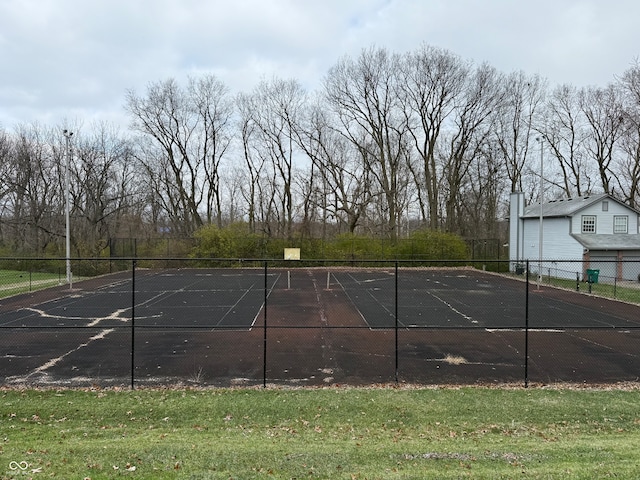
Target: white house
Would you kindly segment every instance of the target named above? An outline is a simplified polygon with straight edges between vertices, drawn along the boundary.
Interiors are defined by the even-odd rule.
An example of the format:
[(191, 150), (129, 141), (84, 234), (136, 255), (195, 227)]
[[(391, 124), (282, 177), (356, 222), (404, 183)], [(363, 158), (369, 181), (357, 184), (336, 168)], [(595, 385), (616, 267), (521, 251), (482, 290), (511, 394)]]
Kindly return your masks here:
[(600, 282), (612, 282), (616, 280), (640, 281), (640, 244), (639, 221), (640, 213), (609, 194), (600, 194), (570, 199), (556, 200), (542, 204), (542, 256), (540, 248), (540, 203), (524, 206), (524, 195), (520, 192), (511, 193), (509, 255), (512, 270), (520, 269), (525, 261), (529, 259), (530, 271), (538, 273), (540, 268), (543, 274), (566, 278), (586, 277), (587, 269), (599, 270)]

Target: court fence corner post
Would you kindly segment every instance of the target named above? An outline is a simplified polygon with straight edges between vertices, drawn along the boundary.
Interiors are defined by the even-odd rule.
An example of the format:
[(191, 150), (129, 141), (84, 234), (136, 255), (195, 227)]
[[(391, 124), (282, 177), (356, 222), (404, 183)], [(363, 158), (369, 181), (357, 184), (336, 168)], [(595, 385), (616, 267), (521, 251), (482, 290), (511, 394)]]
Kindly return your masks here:
[(263, 388), (266, 388), (267, 380), (267, 317), (268, 285), (268, 262), (266, 259), (264, 262), (264, 298), (263, 321)]
[(136, 260), (133, 258), (132, 263), (131, 302), (131, 386), (131, 390), (135, 390), (135, 282), (136, 264)]
[(398, 262), (396, 259), (395, 264), (395, 383), (398, 384), (399, 382), (399, 356), (398, 352), (399, 350), (398, 327), (399, 323), (398, 314), (399, 309), (398, 300)]

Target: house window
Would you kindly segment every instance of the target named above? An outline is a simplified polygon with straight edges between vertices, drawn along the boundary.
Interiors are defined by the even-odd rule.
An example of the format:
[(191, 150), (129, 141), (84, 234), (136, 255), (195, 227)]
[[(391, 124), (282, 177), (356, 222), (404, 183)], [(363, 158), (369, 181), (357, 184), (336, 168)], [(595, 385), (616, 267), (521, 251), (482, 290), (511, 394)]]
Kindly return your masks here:
[(602, 204), (602, 210), (603, 212), (607, 212), (608, 210), (608, 201), (603, 201)]
[(595, 233), (596, 231), (596, 216), (589, 215), (586, 215), (582, 216), (582, 233), (586, 234)]
[(613, 230), (614, 234), (624, 234), (628, 233), (628, 217), (626, 216), (614, 216), (614, 221)]

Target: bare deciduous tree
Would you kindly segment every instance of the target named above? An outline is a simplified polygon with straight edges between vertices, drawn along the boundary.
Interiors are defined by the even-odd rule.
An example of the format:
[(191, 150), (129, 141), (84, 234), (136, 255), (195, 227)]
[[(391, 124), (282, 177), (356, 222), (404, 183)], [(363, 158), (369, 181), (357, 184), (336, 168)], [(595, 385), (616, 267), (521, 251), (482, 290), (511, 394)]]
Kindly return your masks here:
[(493, 130), (493, 123), (495, 119), (492, 114), (495, 109), (500, 103), (503, 93), (499, 87), (499, 77), (495, 69), (485, 64), (478, 67), (474, 72), (470, 73), (464, 84), (464, 88), (460, 93), (456, 107), (452, 113), (453, 128), (450, 135), (443, 167), (443, 172), (446, 186), (445, 207), (445, 227), (446, 231), (462, 234), (468, 234), (462, 214), (464, 206), (464, 190), (469, 181), (469, 174), (473, 172), (470, 168), (477, 157), (482, 155), (489, 137)]
[(40, 254), (44, 252), (51, 243), (64, 235), (64, 222), (60, 222), (64, 211), (63, 185), (64, 173), (64, 151), (60, 143), (56, 143), (54, 132), (36, 124), (17, 126), (13, 153), (5, 181), (8, 185), (8, 211), (10, 215), (7, 219), (13, 232), (12, 239), (17, 250), (32, 250)]
[(371, 175), (359, 150), (333, 127), (329, 112), (317, 105), (309, 112), (306, 124), (299, 129), (300, 145), (315, 166), (314, 173), (320, 177), (320, 181), (315, 181), (319, 195), (315, 205), (323, 211), (323, 222), (335, 220), (338, 224), (338, 232), (345, 226), (348, 232), (353, 233), (359, 225), (372, 198)]
[(340, 124), (340, 131), (355, 147), (365, 162), (367, 171), (375, 183), (375, 188), (379, 189), (383, 203), (378, 204), (378, 212), (383, 218), (386, 235), (395, 240), (398, 234), (398, 218), (402, 209), (401, 200), (402, 188), (405, 183), (403, 177), (407, 163), (408, 133), (406, 124), (399, 104), (397, 82), (398, 56), (389, 54), (385, 49), (369, 49), (363, 51), (355, 60), (345, 57), (330, 69), (324, 84), (326, 97)]
[(195, 229), (214, 219), (221, 223), (220, 192), (218, 169), (229, 144), (230, 137), (227, 131), (232, 110), (226, 87), (212, 75), (197, 80), (189, 79), (188, 87), (184, 90), (172, 79), (149, 85), (145, 97), (139, 97), (131, 90), (127, 95), (127, 108), (133, 119), (133, 128), (143, 134), (151, 137), (157, 147), (156, 151), (144, 158), (149, 173), (158, 176), (155, 185), (164, 189), (157, 193), (165, 198), (164, 205), (173, 227), (180, 234), (190, 234)]
[[(511, 191), (523, 191), (534, 192), (533, 188), (525, 188), (523, 182), (527, 164), (530, 159), (530, 149), (533, 144), (532, 139), (539, 134), (536, 130), (539, 111), (543, 105), (545, 90), (545, 82), (537, 75), (529, 76), (522, 72), (515, 72), (506, 77), (504, 81), (504, 95), (502, 103), (496, 111), (498, 117), (496, 123), (495, 139), (506, 167), (506, 172), (509, 178)], [(533, 200), (530, 195), (529, 200)]]
[(621, 171), (619, 176), (620, 186), (625, 200), (633, 207), (640, 207), (640, 65), (637, 61), (633, 66), (624, 73), (620, 80), (624, 97), (624, 111), (623, 116), (624, 126), (621, 141), (621, 149), (623, 153), (623, 158), (619, 164)]
[(585, 192), (589, 192), (592, 188), (590, 167), (586, 161), (584, 148), (585, 134), (584, 118), (581, 113), (577, 88), (570, 85), (561, 85), (553, 90), (546, 106), (544, 121), (544, 133), (545, 143), (556, 160), (561, 176), (556, 183), (567, 197), (580, 196)]
[(417, 195), (423, 220), (433, 229), (439, 229), (442, 216), (440, 210), (440, 200), (443, 172), (438, 156), (438, 143), (445, 128), (446, 122), (456, 106), (457, 99), (464, 89), (469, 71), (469, 64), (445, 50), (425, 45), (418, 50), (405, 55), (400, 65), (401, 79), (398, 87), (402, 100), (407, 129), (420, 162), (417, 167), (411, 167), (417, 190)]
[(98, 255), (107, 245), (107, 241), (118, 232), (121, 216), (129, 212), (135, 197), (135, 164), (132, 157), (132, 149), (130, 143), (121, 136), (117, 130), (103, 123), (96, 125), (88, 136), (77, 135), (74, 151), (74, 183), (80, 187), (76, 189), (74, 196), (75, 223), (74, 228), (76, 243), (80, 254)]
[(259, 215), (261, 194), (261, 181), (264, 165), (263, 158), (257, 149), (257, 126), (252, 115), (255, 108), (255, 97), (247, 94), (241, 93), (236, 97), (236, 105), (238, 113), (237, 130), (238, 128), (242, 152), (242, 156), (246, 169), (247, 181), (241, 186), (241, 193), (245, 201), (247, 211), (246, 213), (250, 233), (256, 233), (256, 222)]
[(622, 133), (624, 120), (621, 96), (621, 92), (617, 86), (612, 84), (605, 88), (590, 87), (581, 90), (579, 94), (579, 102), (581, 110), (587, 120), (588, 132), (585, 141), (585, 147), (591, 160), (596, 163), (602, 189), (606, 193), (612, 193), (612, 179), (617, 173), (611, 168), (618, 140)]
[(263, 159), (263, 164), (271, 169), (270, 176), (273, 195), (269, 195), (267, 211), (269, 217), (276, 216), (277, 233), (291, 240), (293, 233), (294, 211), (294, 178), (296, 147), (296, 130), (306, 99), (306, 94), (297, 81), (274, 78), (269, 81), (261, 81), (254, 91), (251, 116), (251, 120), (256, 129), (254, 134), (259, 146), (256, 151)]

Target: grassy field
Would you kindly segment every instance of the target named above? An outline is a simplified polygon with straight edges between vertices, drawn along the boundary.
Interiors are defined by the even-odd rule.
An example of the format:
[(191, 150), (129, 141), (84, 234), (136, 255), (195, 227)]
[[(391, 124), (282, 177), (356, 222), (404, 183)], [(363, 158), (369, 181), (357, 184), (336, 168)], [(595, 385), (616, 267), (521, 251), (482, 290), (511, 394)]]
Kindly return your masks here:
[[(640, 304), (640, 284), (629, 282), (608, 283), (604, 282), (590, 284), (582, 281), (578, 283), (580, 292), (627, 302)], [(575, 291), (576, 289), (576, 280), (565, 279), (543, 276), (543, 284)], [(535, 288), (536, 282), (536, 277), (532, 275), (529, 280), (532, 287)]]
[(419, 478), (636, 478), (640, 477), (640, 390), (633, 389), (409, 388), (379, 388), (157, 390), (118, 391), (46, 390), (0, 390), (0, 478), (71, 478), (88, 479), (129, 478), (147, 479), (278, 478), (400, 479)]
[(0, 299), (8, 296), (32, 291), (58, 285), (61, 281), (67, 281), (58, 274), (43, 272), (31, 272), (8, 270), (0, 270)]

